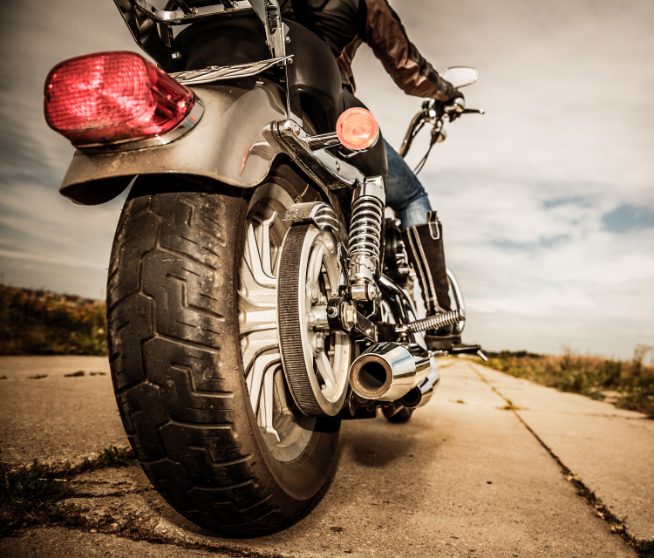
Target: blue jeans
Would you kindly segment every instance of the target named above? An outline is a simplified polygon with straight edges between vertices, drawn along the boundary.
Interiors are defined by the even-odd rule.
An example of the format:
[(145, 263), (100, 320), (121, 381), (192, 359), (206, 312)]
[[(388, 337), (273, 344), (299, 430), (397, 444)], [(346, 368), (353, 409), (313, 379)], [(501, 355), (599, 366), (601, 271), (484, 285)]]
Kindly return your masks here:
[(427, 193), (419, 180), (404, 160), (390, 144), (384, 140), (388, 164), (388, 172), (386, 184), (386, 193), (387, 203), (396, 213), (401, 222), (403, 230), (413, 226), (427, 223), (427, 214), (432, 208)]

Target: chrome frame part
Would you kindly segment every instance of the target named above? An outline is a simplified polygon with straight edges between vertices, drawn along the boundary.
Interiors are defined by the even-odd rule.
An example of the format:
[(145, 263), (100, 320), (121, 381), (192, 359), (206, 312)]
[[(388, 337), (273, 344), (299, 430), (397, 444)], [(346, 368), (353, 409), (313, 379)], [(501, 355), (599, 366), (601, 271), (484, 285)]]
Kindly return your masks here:
[(271, 132), (278, 137), (282, 146), (289, 154), (308, 175), (319, 183), (333, 190), (353, 187), (358, 183), (364, 183), (365, 175), (357, 168), (331, 154), (323, 148), (315, 150), (310, 146), (312, 140), (320, 136), (310, 136), (297, 122), (290, 120), (271, 123)]

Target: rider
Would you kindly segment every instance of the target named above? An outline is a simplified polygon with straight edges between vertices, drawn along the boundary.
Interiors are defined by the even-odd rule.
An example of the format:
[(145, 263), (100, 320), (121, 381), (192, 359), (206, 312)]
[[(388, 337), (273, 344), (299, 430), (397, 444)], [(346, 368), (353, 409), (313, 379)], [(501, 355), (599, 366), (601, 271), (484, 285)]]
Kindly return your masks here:
[[(449, 82), (443, 79), (410, 41), (399, 17), (386, 0), (285, 0), (280, 2), (284, 16), (297, 21), (314, 32), (326, 42), (336, 57), (341, 71), (344, 87), (353, 93), (355, 85), (351, 67), (353, 57), (361, 43), (366, 42), (398, 86), (409, 95), (432, 98), (447, 105), (462, 96)], [(451, 308), (442, 242), (442, 231), (425, 189), (403, 159), (391, 145), (384, 140), (388, 164), (386, 187), (388, 205), (394, 209), (401, 222), (407, 244), (430, 314)], [(438, 330), (439, 337), (450, 331)]]

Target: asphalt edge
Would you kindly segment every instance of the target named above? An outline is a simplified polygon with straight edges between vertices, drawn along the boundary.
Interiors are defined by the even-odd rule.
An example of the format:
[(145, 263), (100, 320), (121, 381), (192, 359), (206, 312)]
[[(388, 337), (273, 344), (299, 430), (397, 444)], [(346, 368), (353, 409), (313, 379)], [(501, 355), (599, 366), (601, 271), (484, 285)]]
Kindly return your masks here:
[(575, 487), (577, 495), (584, 499), (588, 505), (592, 507), (596, 515), (608, 525), (610, 533), (620, 536), (627, 545), (638, 553), (639, 558), (654, 558), (654, 540), (642, 540), (635, 537), (630, 533), (625, 522), (609, 509), (606, 505), (559, 457), (529, 425), (521, 415), (511, 400), (503, 395), (472, 363), (468, 363), (473, 372), (499, 397), (506, 403), (505, 409), (511, 411), (519, 421), (558, 465), (565, 480), (569, 482)]

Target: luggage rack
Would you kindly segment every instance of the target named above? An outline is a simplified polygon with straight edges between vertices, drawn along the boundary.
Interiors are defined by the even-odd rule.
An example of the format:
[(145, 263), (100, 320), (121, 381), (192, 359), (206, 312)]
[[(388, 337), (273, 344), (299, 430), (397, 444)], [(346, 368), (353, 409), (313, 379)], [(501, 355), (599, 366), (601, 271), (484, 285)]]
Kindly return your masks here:
[(165, 65), (166, 60), (176, 60), (181, 55), (173, 49), (174, 26), (186, 25), (228, 14), (254, 12), (264, 26), (267, 44), (273, 58), (285, 58), (285, 29), (281, 19), (281, 11), (278, 0), (219, 0), (212, 2), (196, 2), (201, 5), (194, 6), (192, 0), (119, 0), (114, 0), (134, 39), (146, 52)]
[[(279, 0), (216, 0), (212, 2), (187, 0), (122, 0), (114, 0), (135, 41), (167, 71), (177, 79), (190, 85), (254, 75), (275, 65), (280, 65), (283, 69), (286, 84), (294, 82), (293, 56), (287, 55), (287, 39), (288, 27), (282, 21)], [(253, 12), (264, 27), (267, 45), (271, 55), (269, 59), (250, 64), (207, 68), (191, 71), (173, 72), (177, 62), (183, 55), (174, 48), (175, 27), (187, 25), (223, 15)], [(301, 109), (298, 95), (292, 92), (292, 87), (286, 87), (286, 119), (302, 126)]]
[[(165, 2), (165, 6), (176, 7), (176, 9), (168, 9), (156, 6), (153, 2), (146, 0), (130, 0), (127, 4), (130, 4), (143, 13), (158, 23), (167, 24), (184, 24), (197, 21), (206, 18), (224, 14), (248, 11), (253, 10), (253, 5), (247, 0), (224, 0), (202, 6), (194, 6), (185, 0), (173, 0)], [(126, 4), (124, 1), (117, 0), (116, 2), (122, 12), (121, 6)]]

